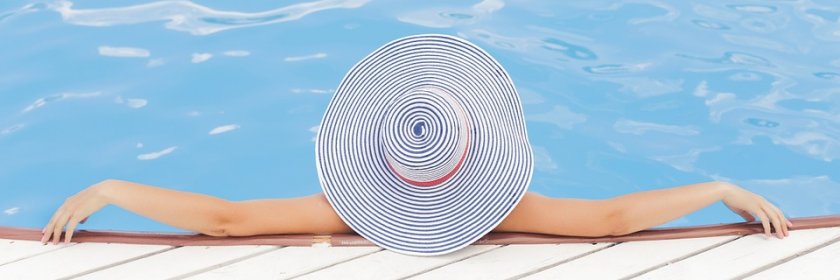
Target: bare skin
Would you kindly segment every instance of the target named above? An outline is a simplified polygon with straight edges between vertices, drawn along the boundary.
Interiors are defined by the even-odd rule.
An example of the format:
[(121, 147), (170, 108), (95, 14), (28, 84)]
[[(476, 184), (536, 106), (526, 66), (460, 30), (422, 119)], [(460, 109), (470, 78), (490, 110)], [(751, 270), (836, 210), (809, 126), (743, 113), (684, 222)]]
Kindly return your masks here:
[[(168, 189), (119, 180), (106, 180), (91, 186), (68, 198), (56, 212), (43, 230), (42, 244), (47, 244), (51, 238), (56, 245), (65, 231), (65, 243), (69, 243), (77, 226), (95, 212), (107, 205), (112, 204), (168, 225), (213, 236), (244, 236), (266, 234), (315, 233), (321, 234), (354, 232), (340, 218), (329, 204), (323, 193), (297, 198), (230, 201), (207, 195)], [(762, 197), (730, 183), (713, 181), (670, 188), (645, 191), (599, 200), (548, 197), (528, 191), (514, 210), (492, 231), (499, 232), (526, 232), (589, 237), (625, 235), (667, 222), (722, 200), (728, 208), (748, 221), (760, 220), (768, 237), (774, 229), (779, 239), (789, 235), (788, 227), (793, 225), (779, 209)]]

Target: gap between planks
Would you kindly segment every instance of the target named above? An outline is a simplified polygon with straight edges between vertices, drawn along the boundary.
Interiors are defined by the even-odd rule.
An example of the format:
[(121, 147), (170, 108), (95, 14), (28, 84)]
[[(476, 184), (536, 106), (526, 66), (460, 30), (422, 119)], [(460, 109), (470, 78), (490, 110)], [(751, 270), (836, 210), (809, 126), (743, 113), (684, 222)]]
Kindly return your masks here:
[[(67, 245), (49, 250), (44, 251), (24, 256), (14, 260), (3, 263), (0, 264), (0, 266), (2, 266), (10, 264), (27, 259), (38, 256), (43, 254), (48, 253), (66, 248), (77, 245), (79, 243), (74, 243)], [(43, 245), (46, 246), (48, 245)]]
[(460, 262), (468, 259), (474, 257), (485, 254), (487, 253), (509, 245), (511, 244), (504, 244), (506, 245), (501, 245), (478, 253), (473, 255), (469, 255), (463, 258), (454, 260), (451, 262), (442, 264), (438, 266), (428, 268), (421, 271), (404, 277), (398, 278), (399, 280), (408, 279), (415, 276), (446, 266)]
[[(550, 264), (540, 268), (510, 277), (509, 279), (518, 279), (526, 277), (530, 275), (538, 273), (559, 265), (565, 264), (574, 260), (582, 258), (600, 251), (605, 250), (612, 247), (625, 242), (618, 242), (590, 251), (583, 253), (579, 255), (568, 258), (552, 264)], [(594, 245), (598, 243), (596, 243), (589, 243)], [(559, 246), (563, 244), (557, 244)]]
[(825, 242), (803, 250), (785, 258), (776, 261), (758, 268), (751, 271), (738, 276), (732, 279), (744, 279), (759, 273), (763, 271), (782, 264), (811, 253), (822, 248), (829, 246), (837, 242), (840, 242), (840, 236)]
[(626, 280), (634, 278), (655, 270), (684, 260), (700, 254), (713, 249), (737, 240), (746, 236), (747, 235), (742, 235), (735, 238), (731, 239), (708, 247), (677, 258), (673, 259), (669, 261), (649, 268), (629, 275), (619, 279), (621, 280)]
[(202, 268), (177, 276), (170, 278), (174, 280), (177, 279), (184, 279), (193, 276), (216, 269), (222, 267), (255, 257), (282, 249), (285, 246), (275, 246), (266, 250), (261, 251), (240, 257), (225, 261)]
[(380, 252), (382, 251), (381, 247), (380, 250), (376, 250), (368, 253), (363, 254), (337, 262), (306, 272), (287, 278), (288, 279), (292, 279), (299, 278), (306, 275), (314, 273), (321, 270), (327, 269), (334, 266), (347, 262), (363, 257)]
[(76, 278), (89, 274), (116, 266), (135, 261), (144, 258), (148, 257), (162, 253), (179, 248), (180, 246), (171, 246), (173, 247), (166, 248), (156, 251), (141, 255), (130, 258), (120, 261), (112, 263), (85, 271), (64, 277), (58, 278), (60, 280), (64, 280)]

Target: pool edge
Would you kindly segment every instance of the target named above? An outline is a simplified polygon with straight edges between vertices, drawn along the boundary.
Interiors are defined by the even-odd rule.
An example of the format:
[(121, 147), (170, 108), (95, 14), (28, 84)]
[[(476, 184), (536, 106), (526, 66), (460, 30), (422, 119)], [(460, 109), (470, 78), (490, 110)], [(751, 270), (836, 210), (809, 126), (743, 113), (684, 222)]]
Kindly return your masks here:
[[(98, 231), (78, 230), (73, 237), (74, 242), (116, 243), (182, 246), (264, 245), (293, 246), (375, 246), (370, 242), (357, 234), (331, 234), (327, 235), (311, 234), (286, 234), (228, 237), (217, 237), (200, 234), (184, 233), (109, 231)], [(616, 242), (706, 237), (732, 235), (745, 235), (765, 232), (760, 222), (738, 223), (650, 229), (619, 236), (591, 237), (581, 237), (512, 232), (491, 232), (478, 240), (472, 245), (540, 244), (583, 243)], [(790, 219), (793, 225), (790, 231), (840, 226), (840, 214), (832, 215), (804, 217)], [(42, 238), (42, 234), (38, 229), (8, 227), (0, 226), (0, 238), (4, 239), (38, 241)]]

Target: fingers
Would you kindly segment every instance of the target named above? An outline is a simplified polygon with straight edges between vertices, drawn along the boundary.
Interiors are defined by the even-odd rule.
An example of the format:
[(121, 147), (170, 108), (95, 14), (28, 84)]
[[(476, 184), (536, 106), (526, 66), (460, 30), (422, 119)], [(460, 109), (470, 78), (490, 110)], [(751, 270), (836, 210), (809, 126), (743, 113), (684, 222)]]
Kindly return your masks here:
[(769, 204), (774, 210), (777, 214), (779, 218), (780, 221), (782, 221), (783, 235), (785, 236), (789, 236), (789, 227), (793, 224), (785, 217), (783, 213), (779, 208), (772, 204)]
[(72, 196), (68, 197), (61, 206), (52, 216), (50, 220), (42, 230), (43, 236), (40, 242), (45, 245), (52, 239), (54, 244), (58, 244), (63, 230), (67, 225), (67, 230), (65, 243), (69, 243), (75, 230), (79, 223), (84, 223), (91, 214), (100, 208), (104, 206), (100, 201), (95, 200), (97, 194), (92, 186)]
[(778, 213), (774, 211), (770, 210), (770, 208), (765, 204), (763, 204), (759, 207), (766, 213), (772, 224), (775, 228), (776, 235), (779, 239), (783, 238), (783, 234), (781, 221), (778, 216)]
[(63, 212), (59, 217), (54, 226), (53, 229), (52, 239), (53, 245), (57, 245), (59, 240), (60, 240), (61, 233), (65, 225), (70, 217), (70, 215), (65, 212)]
[(63, 205), (53, 214), (53, 215), (47, 225), (43, 230), (44, 234), (41, 240), (41, 243), (45, 245), (50, 236), (53, 234), (53, 231), (55, 224), (59, 217), (63, 212), (63, 209), (67, 206)]
[(52, 239), (54, 245), (57, 244), (60, 239), (60, 236), (63, 230), (64, 226), (71, 217), (71, 211), (68, 209), (72, 209), (75, 201), (74, 196), (67, 199), (64, 203), (54, 214), (46, 228), (44, 230), (44, 235), (41, 240), (41, 243), (45, 245)]
[(768, 238), (770, 235), (770, 229), (769, 220), (768, 216), (764, 213), (763, 209), (758, 209), (761, 211), (756, 211), (757, 217), (758, 215), (760, 219), (766, 235)]
[(79, 220), (75, 217), (71, 217), (69, 223), (67, 226), (65, 237), (65, 242), (63, 243), (67, 244), (69, 243), (74, 233), (75, 229), (79, 222)]

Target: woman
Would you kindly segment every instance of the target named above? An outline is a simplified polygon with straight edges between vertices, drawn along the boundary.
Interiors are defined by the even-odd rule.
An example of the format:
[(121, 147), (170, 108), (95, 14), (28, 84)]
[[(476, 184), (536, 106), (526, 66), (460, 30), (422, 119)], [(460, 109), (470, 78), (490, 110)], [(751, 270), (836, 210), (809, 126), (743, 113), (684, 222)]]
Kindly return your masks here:
[[(213, 236), (244, 236), (266, 234), (316, 233), (321, 234), (353, 232), (336, 214), (322, 193), (299, 198), (229, 201), (206, 195), (162, 188), (119, 180), (106, 180), (91, 186), (68, 198), (55, 213), (43, 231), (42, 243), (46, 244), (50, 239), (56, 245), (66, 227), (64, 242), (70, 242), (77, 225), (104, 206), (112, 204), (168, 225)], [(645, 191), (599, 200), (548, 197), (529, 191), (514, 209), (493, 231), (498, 232), (527, 232), (590, 237), (624, 235), (665, 223), (721, 200), (730, 209), (748, 221), (761, 220), (766, 235), (770, 236), (772, 226), (779, 239), (789, 235), (788, 227), (792, 226), (781, 210), (762, 197), (730, 183), (713, 181), (670, 188)]]
[(711, 182), (637, 193), (601, 200), (550, 198), (527, 191), (534, 165), (520, 100), (512, 81), (503, 67), (484, 50), (461, 38), (440, 34), (422, 34), (397, 39), (379, 48), (354, 66), (345, 76), (333, 96), (322, 120), (316, 143), (316, 165), (323, 193), (300, 198), (255, 200), (234, 202), (199, 194), (171, 190), (118, 180), (107, 180), (92, 186), (69, 198), (58, 210), (44, 229), (43, 243), (50, 238), (56, 243), (66, 228), (65, 242), (69, 242), (77, 225), (105, 205), (112, 204), (169, 225), (214, 236), (236, 236), (289, 233), (358, 233), (377, 245), (402, 253), (428, 256), (448, 253), (468, 245), (489, 231), (524, 232), (591, 237), (628, 234), (667, 222), (720, 200), (748, 221), (760, 218), (768, 237), (773, 226), (779, 239), (785, 237), (790, 223), (779, 209), (760, 196), (726, 182)]

